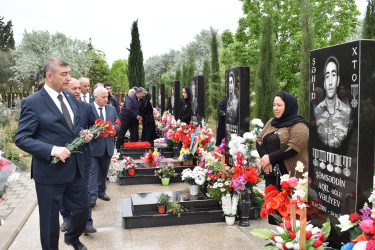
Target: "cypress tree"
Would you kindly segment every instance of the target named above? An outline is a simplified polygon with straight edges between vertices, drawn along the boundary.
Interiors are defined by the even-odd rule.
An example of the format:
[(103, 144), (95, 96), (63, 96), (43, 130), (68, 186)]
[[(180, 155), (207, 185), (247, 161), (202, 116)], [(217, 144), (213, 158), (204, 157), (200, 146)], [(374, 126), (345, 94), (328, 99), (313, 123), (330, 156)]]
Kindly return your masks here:
[(143, 54), (140, 41), (138, 29), (138, 20), (137, 20), (133, 22), (133, 23), (131, 31), (131, 36), (132, 38), (130, 46), (128, 62), (128, 74), (129, 88), (136, 86), (140, 87), (144, 87), (145, 85), (145, 75), (143, 63)]
[(368, 0), (368, 3), (366, 11), (366, 15), (364, 19), (363, 30), (363, 38), (366, 39), (374, 39), (375, 37), (375, 0)]
[(214, 82), (220, 82), (220, 72), (219, 59), (218, 46), (217, 33), (212, 30), (211, 33), (211, 40), (210, 44), (211, 48), (211, 72), (212, 70), (211, 77), (211, 81)]
[(257, 118), (261, 119), (264, 123), (268, 121), (273, 115), (273, 99), (274, 95), (278, 88), (278, 86), (275, 77), (275, 54), (273, 38), (273, 26), (272, 17), (269, 15), (263, 17), (262, 37), (260, 43), (260, 63), (258, 69), (257, 75), (256, 90), (256, 114)]
[(13, 28), (12, 30), (13, 24), (12, 26), (12, 21), (9, 21), (5, 24), (3, 21), (4, 17), (0, 17), (0, 49), (3, 51), (7, 51), (11, 49), (15, 49), (15, 43), (13, 35)]
[(299, 114), (303, 117), (308, 120), (309, 112), (309, 105), (310, 101), (309, 96), (309, 86), (310, 80), (309, 76), (310, 62), (310, 50), (314, 49), (313, 33), (310, 0), (303, 0), (302, 3), (303, 8), (302, 13), (302, 37), (301, 60), (301, 81), (298, 98), (299, 110)]
[[(210, 63), (208, 59), (207, 58), (204, 60), (203, 71), (204, 80), (205, 90), (205, 100), (210, 100), (211, 93), (211, 87), (210, 89), (211, 84), (209, 80), (210, 78)], [(206, 107), (205, 111), (206, 119), (208, 120), (209, 116), (210, 118), (212, 108), (211, 107), (210, 103), (206, 103)]]

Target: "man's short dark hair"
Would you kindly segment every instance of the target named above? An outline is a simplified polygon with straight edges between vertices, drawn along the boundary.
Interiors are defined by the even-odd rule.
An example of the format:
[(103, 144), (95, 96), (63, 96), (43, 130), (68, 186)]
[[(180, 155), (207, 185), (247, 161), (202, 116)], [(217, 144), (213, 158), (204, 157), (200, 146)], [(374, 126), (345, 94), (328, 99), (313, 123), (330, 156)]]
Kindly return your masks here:
[(107, 86), (111, 87), (111, 84), (109, 83), (104, 83), (104, 87), (106, 88)]
[(53, 57), (49, 58), (48, 58), (43, 65), (43, 76), (46, 77), (46, 73), (49, 72), (53, 73), (56, 72), (57, 68), (57, 66), (61, 67), (65, 67), (69, 66), (69, 63), (65, 60), (61, 58)]
[(339, 63), (336, 57), (332, 56), (330, 56), (326, 61), (324, 68), (324, 72), (325, 71), (328, 64), (328, 63), (332, 62), (335, 63), (337, 69), (336, 72), (337, 76), (339, 76)]

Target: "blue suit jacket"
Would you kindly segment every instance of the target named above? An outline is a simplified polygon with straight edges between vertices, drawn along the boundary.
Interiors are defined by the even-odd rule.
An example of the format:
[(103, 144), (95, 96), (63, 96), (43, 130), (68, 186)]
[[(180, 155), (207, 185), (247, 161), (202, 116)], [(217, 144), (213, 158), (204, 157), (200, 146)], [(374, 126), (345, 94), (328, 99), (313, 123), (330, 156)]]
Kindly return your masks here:
[(92, 111), (91, 105), (80, 100), (77, 103), (77, 105), (81, 121), (81, 125), (82, 129), (86, 129), (94, 125), (95, 121), (95, 116), (93, 112)]
[(61, 184), (70, 182), (75, 178), (77, 166), (82, 177), (84, 176), (84, 169), (83, 158), (81, 154), (71, 154), (71, 157), (67, 158), (65, 163), (61, 162), (51, 165), (51, 153), (53, 146), (64, 146), (72, 141), (79, 136), (80, 128), (80, 120), (74, 95), (66, 91), (63, 92), (74, 114), (74, 132), (71, 131), (63, 116), (63, 115), (44, 88), (31, 95), (23, 100), (21, 106), (21, 115), (17, 131), (15, 138), (15, 142), (18, 147), (32, 155), (32, 176), (36, 183), (47, 184)]
[(138, 99), (136, 95), (136, 93), (134, 93), (127, 97), (123, 106), (120, 113), (120, 117), (123, 119), (130, 118), (136, 119), (137, 115), (139, 115), (140, 105), (141, 107), (141, 101), (138, 101)]
[[(114, 152), (114, 137), (110, 136), (106, 137), (101, 136), (96, 139), (94, 139), (90, 142), (90, 146), (92, 157), (100, 157), (105, 156), (105, 153), (107, 150), (108, 156), (112, 156)], [(113, 124), (115, 123), (117, 118), (117, 114), (115, 108), (112, 106), (107, 104), (105, 107), (106, 117), (106, 122), (110, 120)], [(99, 119), (99, 115), (95, 107), (94, 103), (91, 103), (90, 105), (92, 109), (92, 112), (95, 116), (95, 120)], [(115, 130), (119, 132), (119, 126), (115, 124)]]

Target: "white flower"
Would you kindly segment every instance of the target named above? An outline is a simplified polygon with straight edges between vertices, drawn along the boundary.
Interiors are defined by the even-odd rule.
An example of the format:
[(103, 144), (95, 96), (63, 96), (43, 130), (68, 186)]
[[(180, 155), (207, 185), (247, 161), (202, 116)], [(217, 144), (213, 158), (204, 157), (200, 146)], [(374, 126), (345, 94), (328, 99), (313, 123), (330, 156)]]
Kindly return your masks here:
[(257, 136), (256, 135), (255, 133), (251, 132), (247, 132), (243, 134), (243, 136), (245, 140), (249, 140), (253, 142), (254, 141), (255, 141)]
[(372, 191), (372, 192), (369, 198), (368, 199), (369, 202), (372, 203), (374, 202), (375, 198), (375, 191)]
[(203, 185), (205, 181), (205, 175), (197, 175), (194, 179), (196, 184), (199, 185)]
[(302, 189), (298, 189), (296, 190), (295, 190), (292, 196), (292, 199), (297, 200), (297, 195), (298, 197), (299, 195), (300, 199), (305, 199), (306, 195), (305, 191)]
[(371, 217), (374, 218), (375, 218), (375, 209), (372, 209), (371, 212)]
[(306, 227), (306, 231), (311, 231), (313, 227), (313, 225), (312, 224), (308, 224)]
[(366, 250), (366, 245), (368, 241), (359, 241), (361, 242), (356, 243), (352, 249), (353, 250)]
[(301, 161), (297, 161), (296, 167), (295, 170), (302, 173), (304, 169), (304, 165)]
[(283, 175), (280, 177), (280, 181), (283, 182), (284, 181), (288, 181), (288, 180), (290, 176), (288, 174), (284, 174), (286, 175)]
[[(276, 242), (282, 244), (283, 242), (283, 241), (282, 237), (278, 236), (275, 236), (274, 238)], [(282, 229), (282, 233), (284, 233), (284, 229), (283, 229), (280, 227)], [(279, 229), (278, 230), (279, 232)]]
[[(300, 227), (300, 220), (296, 220), (296, 227)], [(306, 229), (307, 231), (307, 226)]]
[(252, 150), (251, 152), (251, 156), (255, 158), (259, 158), (260, 157), (258, 151), (256, 150)]
[(217, 188), (218, 187), (218, 183), (216, 181), (213, 186), (213, 188)]
[(293, 244), (292, 242), (287, 242), (285, 245), (286, 248), (291, 249), (292, 249), (294, 245)]
[(263, 127), (264, 126), (263, 122), (259, 119), (255, 118), (257, 119), (253, 119), (251, 122), (251, 124), (256, 125), (260, 127)]
[(280, 234), (284, 233), (284, 229), (282, 227), (278, 226), (276, 228), (278, 233)]
[(320, 228), (316, 227), (315, 227), (311, 230), (313, 235), (319, 234), (318, 233), (322, 230)]
[(220, 190), (221, 192), (225, 192), (226, 189), (225, 188), (221, 188)]
[(300, 249), (300, 247), (299, 243), (296, 243), (293, 245), (293, 249), (298, 250)]
[(338, 227), (341, 228), (341, 232), (347, 231), (348, 230), (354, 226), (356, 225), (352, 223), (349, 219), (349, 215), (347, 214), (345, 215), (341, 215), (338, 219), (340, 223), (341, 224), (337, 224)]
[(221, 187), (219, 188), (223, 187), (223, 183), (218, 183), (218, 187)]
[(226, 180), (224, 184), (228, 186), (230, 183), (227, 181)]
[(283, 249), (283, 245), (279, 243), (277, 243), (276, 246), (278, 249)]

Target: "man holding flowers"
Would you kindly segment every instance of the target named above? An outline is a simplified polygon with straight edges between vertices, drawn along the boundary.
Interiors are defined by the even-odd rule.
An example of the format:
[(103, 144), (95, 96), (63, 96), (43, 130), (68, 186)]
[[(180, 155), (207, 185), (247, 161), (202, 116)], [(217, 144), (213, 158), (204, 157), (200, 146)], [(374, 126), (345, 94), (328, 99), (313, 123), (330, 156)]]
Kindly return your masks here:
[[(15, 140), (17, 146), (32, 155), (31, 177), (34, 178), (39, 207), (40, 229), (41, 244), (43, 249), (58, 249), (59, 231), (59, 212), (60, 200), (64, 199), (71, 211), (70, 226), (64, 237), (67, 244), (72, 246), (76, 249), (87, 249), (78, 239), (86, 226), (88, 207), (87, 189), (84, 183), (84, 166), (82, 154), (72, 154), (65, 146), (73, 141), (75, 137), (79, 136), (81, 128), (79, 116), (75, 98), (71, 93), (64, 91), (68, 86), (70, 79), (70, 68), (68, 62), (60, 58), (48, 58), (43, 66), (45, 85), (41, 90), (29, 96), (22, 101), (21, 108), (21, 114)], [(54, 156), (62, 160), (52, 166), (51, 161)], [(93, 134), (87, 134), (84, 141), (89, 142), (92, 138)]]

